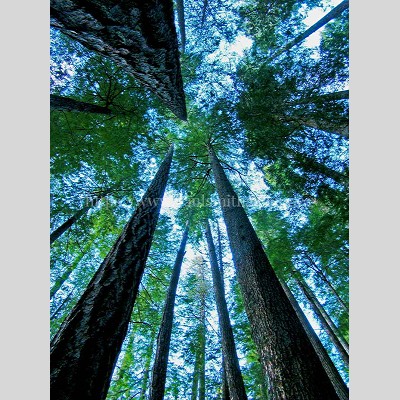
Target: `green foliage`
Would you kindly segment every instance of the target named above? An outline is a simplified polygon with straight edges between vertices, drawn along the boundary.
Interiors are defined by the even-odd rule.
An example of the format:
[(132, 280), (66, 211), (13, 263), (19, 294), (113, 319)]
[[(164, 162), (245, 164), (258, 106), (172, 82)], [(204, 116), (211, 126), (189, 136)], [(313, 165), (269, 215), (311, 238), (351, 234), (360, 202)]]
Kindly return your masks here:
[[(128, 332), (117, 363), (107, 399), (114, 400), (135, 398), (144, 400), (148, 393), (157, 335), (170, 276), (185, 223), (190, 219), (190, 234), (177, 294), (165, 399), (190, 399), (199, 344), (205, 342), (206, 399), (220, 399), (222, 379), (222, 358), (216, 313), (208, 269), (205, 262), (206, 249), (203, 237), (204, 220), (221, 221), (221, 212), (215, 191), (206, 144), (211, 143), (252, 220), (257, 233), (278, 276), (290, 282), (292, 270), (296, 268), (310, 285), (346, 339), (349, 335), (348, 318), (348, 140), (334, 132), (348, 123), (348, 99), (328, 100), (324, 95), (344, 90), (348, 83), (348, 12), (321, 29), (321, 44), (314, 50), (301, 45), (271, 62), (268, 57), (306, 29), (303, 21), (308, 12), (321, 4), (319, 0), (303, 2), (246, 0), (242, 2), (218, 1), (185, 2), (187, 46), (181, 60), (188, 112), (188, 122), (177, 121), (163, 105), (113, 62), (90, 51), (55, 30), (51, 30), (51, 93), (110, 108), (111, 115), (51, 111), (50, 173), (51, 205), (50, 223), (52, 231), (104, 190), (111, 191), (51, 246), (51, 288), (61, 282), (50, 302), (52, 337), (80, 296), (121, 232), (171, 144), (175, 149), (166, 194), (177, 201), (171, 209), (162, 209)], [(267, 399), (267, 384), (258, 357), (232, 263), (224, 228), (221, 222), (226, 296), (242, 371), (249, 399)], [(253, 46), (240, 60), (228, 47), (243, 33), (253, 40)], [(347, 373), (324, 333), (317, 332), (345, 377)], [(292, 285), (296, 299), (306, 309), (306, 301)], [(205, 303), (205, 321), (200, 311)]]

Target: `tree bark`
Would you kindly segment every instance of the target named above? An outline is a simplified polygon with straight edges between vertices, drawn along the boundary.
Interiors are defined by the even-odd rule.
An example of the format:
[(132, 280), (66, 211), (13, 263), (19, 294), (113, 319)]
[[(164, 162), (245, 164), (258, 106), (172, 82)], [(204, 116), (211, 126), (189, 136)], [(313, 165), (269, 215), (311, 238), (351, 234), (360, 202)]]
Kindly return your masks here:
[(282, 48), (277, 51), (271, 56), (269, 61), (276, 59), (280, 55), (286, 51), (299, 44), (312, 34), (328, 23), (330, 21), (336, 18), (342, 14), (342, 12), (349, 8), (349, 0), (344, 0), (313, 25)]
[(74, 99), (56, 95), (50, 93), (50, 109), (56, 111), (62, 111), (83, 112), (90, 113), (107, 114), (107, 115), (111, 114), (111, 110), (106, 107), (101, 106), (80, 101)]
[(100, 266), (76, 305), (61, 326), (51, 343), (51, 396), (58, 400), (74, 400), (78, 398), (102, 400), (106, 398), (113, 370), (126, 334), (153, 237), (169, 173), (173, 152), (173, 145), (169, 151), (141, 201), (116, 242)]
[(333, 385), (340, 400), (349, 400), (349, 390), (340, 375), (327, 352), (299, 305), (286, 283), (281, 279), (281, 284), (286, 294), (305, 330), (315, 350)]
[(246, 310), (252, 331), (252, 336), (260, 357), (260, 361), (269, 380), (269, 397), (273, 400), (295, 399), (300, 400), (319, 400), (338, 399), (336, 392), (317, 355), (309, 339), (285, 293), (239, 200), (225, 174), (211, 145), (208, 145), (209, 156), (227, 230), (234, 263)]
[(312, 291), (308, 286), (304, 280), (297, 273), (292, 275), (297, 283), (299, 287), (304, 294), (308, 300), (313, 310), (325, 331), (328, 335), (338, 351), (346, 365), (349, 366), (349, 348), (348, 344), (344, 338), (343, 338), (338, 329), (316, 297)]
[(189, 226), (189, 222), (188, 222), (185, 229), (172, 272), (170, 283), (164, 308), (162, 320), (157, 340), (157, 346), (155, 358), (152, 371), (152, 379), (150, 389), (149, 400), (162, 400), (164, 397), (168, 360), (174, 312), (174, 306), (177, 288), (187, 240), (188, 238)]
[(134, 0), (119, 2), (115, 0), (106, 1), (90, 0), (83, 1), (77, 0), (50, 0), (50, 7), (51, 25), (70, 37), (76, 40), (86, 47), (112, 59), (127, 72), (132, 75), (142, 84), (154, 93), (170, 108), (173, 113), (183, 120), (187, 118), (176, 31), (174, 21), (173, 0), (149, 0), (145, 2), (138, 0)]
[(233, 332), (231, 325), (227, 306), (224, 293), (223, 285), (220, 273), (214, 244), (208, 220), (206, 222), (206, 229), (205, 233), (208, 247), (208, 251), (212, 274), (214, 291), (216, 302), (218, 317), (221, 333), (222, 350), (224, 357), (224, 362), (226, 377), (228, 383), (230, 399), (234, 400), (246, 400), (247, 398), (243, 378), (241, 373), (237, 355)]

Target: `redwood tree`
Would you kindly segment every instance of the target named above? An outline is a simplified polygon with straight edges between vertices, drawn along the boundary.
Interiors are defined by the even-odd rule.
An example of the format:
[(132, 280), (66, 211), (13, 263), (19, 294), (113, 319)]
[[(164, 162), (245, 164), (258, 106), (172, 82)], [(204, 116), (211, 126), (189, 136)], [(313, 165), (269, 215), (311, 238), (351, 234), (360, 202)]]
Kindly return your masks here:
[(218, 264), (215, 248), (209, 223), (207, 219), (205, 233), (207, 241), (208, 251), (212, 274), (214, 291), (221, 334), (222, 349), (224, 362), (224, 372), (228, 385), (230, 398), (234, 400), (245, 400), (247, 397), (237, 355), (233, 332), (229, 317), (227, 305), (224, 293), (224, 289)]
[(170, 343), (173, 321), (175, 298), (182, 264), (189, 230), (189, 222), (188, 222), (184, 231), (179, 250), (178, 251), (171, 277), (170, 283), (164, 308), (162, 320), (158, 335), (155, 359), (153, 366), (149, 398), (151, 400), (161, 400), (164, 398), (164, 394), (167, 370)]
[(272, 400), (285, 399), (307, 400), (338, 399), (336, 392), (292, 306), (287, 297), (240, 202), (225, 174), (212, 146), (209, 143), (208, 148), (210, 161), (223, 213), (238, 279), (252, 331), (253, 340), (258, 350), (259, 357), (269, 381), (269, 395)]
[(51, 345), (51, 396), (55, 399), (105, 399), (115, 364), (126, 334), (153, 237), (161, 206), (161, 202), (167, 182), (173, 154), (173, 144), (170, 149), (145, 194), (121, 234), (93, 277), (85, 291), (53, 339)]

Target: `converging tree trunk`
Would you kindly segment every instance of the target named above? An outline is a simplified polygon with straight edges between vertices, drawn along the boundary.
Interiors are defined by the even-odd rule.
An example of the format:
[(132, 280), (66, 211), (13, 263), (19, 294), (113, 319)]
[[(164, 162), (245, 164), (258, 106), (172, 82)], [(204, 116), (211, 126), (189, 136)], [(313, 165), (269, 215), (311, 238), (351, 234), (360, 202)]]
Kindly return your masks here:
[(343, 360), (348, 367), (349, 363), (349, 348), (348, 344), (341, 334), (338, 329), (316, 297), (303, 278), (299, 274), (296, 270), (293, 276), (302, 292), (303, 292), (312, 308), (313, 311), (317, 317), (321, 324), (323, 328), (340, 354)]
[(286, 51), (299, 44), (312, 34), (328, 23), (330, 21), (336, 18), (341, 15), (343, 11), (349, 7), (349, 0), (344, 0), (313, 25), (282, 48), (277, 51), (271, 56), (269, 61), (273, 60)]
[(150, 342), (150, 343), (146, 351), (144, 369), (143, 376), (141, 384), (141, 389), (139, 397), (139, 400), (145, 400), (146, 398), (146, 393), (148, 386), (150, 374), (151, 363), (153, 351), (153, 347), (155, 342), (155, 333), (156, 332), (152, 331)]
[(340, 400), (349, 400), (349, 390), (340, 375), (327, 352), (299, 305), (292, 293), (290, 289), (284, 281), (280, 280), (282, 286), (287, 296), (303, 326), (315, 350), (333, 385)]
[(107, 189), (102, 192), (94, 198), (89, 201), (88, 200), (86, 205), (81, 209), (77, 211), (74, 215), (69, 218), (62, 224), (57, 228), (50, 234), (50, 245), (59, 238), (79, 219), (89, 211), (91, 207), (97, 205), (99, 201), (107, 195), (113, 190)]
[(126, 334), (153, 237), (161, 206), (161, 202), (167, 182), (173, 154), (172, 145), (164, 160), (146, 192), (120, 236), (96, 272), (85, 291), (69, 315), (64, 321), (51, 343), (51, 395), (54, 399), (65, 400), (74, 400), (80, 398), (88, 400), (102, 400), (106, 398), (113, 370)]
[(184, 8), (184, 4), (183, 0), (177, 0), (176, 3), (177, 10), (178, 16), (178, 21), (180, 34), (181, 40), (181, 50), (183, 54), (185, 51), (186, 38), (185, 25)]
[(197, 348), (197, 350), (195, 354), (195, 362), (194, 367), (192, 384), (191, 393), (191, 400), (196, 400), (198, 395), (199, 378), (200, 362), (200, 352)]
[(273, 400), (295, 399), (300, 400), (319, 400), (338, 399), (336, 392), (303, 327), (284, 291), (238, 198), (226, 176), (213, 148), (209, 145), (208, 150), (216, 187), (218, 193), (227, 230), (234, 263), (237, 273), (247, 315), (251, 326), (253, 339), (258, 351), (260, 361), (269, 380), (269, 397)]
[(218, 317), (221, 333), (222, 350), (224, 357), (224, 362), (226, 378), (228, 383), (230, 398), (234, 400), (246, 400), (247, 397), (243, 380), (238, 360), (234, 338), (225, 297), (223, 285), (219, 269), (215, 248), (209, 223), (210, 222), (206, 221), (206, 229), (205, 233), (206, 237), (212, 274), (214, 291), (216, 301)]
[(199, 328), (200, 332), (199, 337), (199, 349), (200, 353), (199, 364), (199, 395), (198, 400), (206, 400), (206, 382), (205, 384), (206, 376), (205, 370), (206, 356), (206, 293), (205, 285), (204, 268), (204, 262), (201, 267), (200, 286), (200, 321)]
[(115, 0), (107, 1), (87, 0), (83, 2), (78, 0), (50, 0), (50, 7), (51, 25), (70, 37), (76, 40), (86, 47), (112, 59), (127, 72), (132, 75), (142, 84), (158, 96), (179, 118), (186, 120), (186, 109), (179, 57), (178, 43), (174, 21), (173, 0), (149, 0), (145, 1), (133, 0), (120, 2)]
[(50, 109), (54, 111), (62, 111), (83, 112), (90, 113), (107, 114), (107, 115), (111, 114), (111, 110), (106, 107), (88, 103), (65, 97), (52, 94), (50, 94)]
[(164, 308), (162, 320), (157, 339), (157, 346), (155, 358), (152, 371), (152, 379), (150, 389), (149, 400), (162, 400), (164, 397), (169, 351), (174, 312), (174, 307), (177, 288), (187, 240), (188, 238), (189, 226), (189, 222), (188, 222), (184, 231), (180, 247), (177, 254), (171, 277), (170, 283)]

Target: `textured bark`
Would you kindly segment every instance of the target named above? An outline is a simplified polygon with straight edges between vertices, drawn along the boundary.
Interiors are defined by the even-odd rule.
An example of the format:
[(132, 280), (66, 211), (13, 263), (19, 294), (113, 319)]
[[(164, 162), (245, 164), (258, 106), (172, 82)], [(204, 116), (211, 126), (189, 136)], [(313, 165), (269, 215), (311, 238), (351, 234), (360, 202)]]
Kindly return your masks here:
[(328, 23), (330, 21), (336, 18), (342, 14), (342, 12), (349, 8), (349, 0), (344, 0), (313, 25), (305, 31), (283, 47), (273, 54), (269, 61), (271, 61), (286, 51), (299, 44), (312, 34)]
[(172, 328), (173, 324), (174, 306), (177, 288), (187, 240), (188, 239), (189, 223), (187, 223), (176, 258), (172, 273), (166, 300), (164, 307), (163, 315), (160, 328), (157, 339), (157, 346), (155, 358), (152, 371), (152, 378), (150, 390), (149, 400), (162, 400), (164, 396), (168, 361)]
[(343, 360), (348, 367), (349, 365), (349, 348), (348, 344), (344, 338), (343, 338), (338, 329), (316, 297), (312, 291), (308, 286), (304, 280), (297, 273), (293, 275), (299, 287), (302, 291), (308, 300), (311, 306), (314, 313), (315, 313), (323, 328), (340, 354)]
[(286, 283), (281, 279), (281, 284), (287, 296), (303, 326), (315, 350), (333, 385), (340, 400), (345, 400), (349, 399), (349, 390), (340, 375), (327, 352), (299, 305)]
[(220, 273), (214, 244), (210, 227), (208, 221), (206, 221), (206, 229), (205, 233), (206, 237), (212, 274), (213, 284), (219, 323), (221, 334), (222, 350), (224, 357), (224, 364), (226, 377), (228, 384), (230, 398), (234, 400), (246, 400), (247, 398), (243, 378), (241, 373), (237, 355), (233, 332), (231, 325), (221, 277)]
[(224, 365), (225, 365), (225, 361), (223, 353), (222, 356), (222, 400), (230, 400), (229, 389), (226, 373)]
[(173, 152), (172, 145), (153, 180), (120, 236), (100, 266), (76, 305), (61, 326), (51, 343), (51, 396), (58, 400), (74, 400), (80, 398), (102, 400), (106, 398), (113, 370), (124, 339), (126, 334), (155, 229), (169, 173)]
[(98, 52), (112, 59), (120, 66), (160, 98), (179, 118), (186, 120), (186, 109), (179, 57), (178, 43), (174, 21), (173, 0), (126, 0), (122, 1), (110, 0), (106, 1), (94, 0), (50, 0), (50, 7), (51, 24), (65, 34), (81, 43), (87, 48)]
[(81, 112), (92, 113), (107, 114), (111, 114), (111, 110), (106, 107), (101, 106), (80, 101), (74, 99), (56, 95), (50, 93), (50, 109), (56, 111), (64, 111)]
[(99, 201), (112, 191), (109, 189), (105, 190), (91, 201), (90, 204), (85, 206), (81, 209), (77, 211), (74, 215), (69, 218), (61, 225), (53, 231), (50, 235), (50, 244), (54, 243), (57, 239), (61, 236), (80, 218), (87, 213), (90, 208), (94, 205), (97, 205)]
[(252, 332), (252, 336), (260, 357), (260, 361), (269, 380), (269, 398), (273, 400), (295, 399), (300, 400), (321, 400), (338, 399), (336, 392), (317, 355), (309, 339), (285, 293), (241, 204), (226, 176), (212, 147), (209, 145), (209, 156), (227, 230), (234, 263)]

